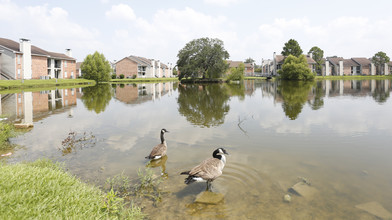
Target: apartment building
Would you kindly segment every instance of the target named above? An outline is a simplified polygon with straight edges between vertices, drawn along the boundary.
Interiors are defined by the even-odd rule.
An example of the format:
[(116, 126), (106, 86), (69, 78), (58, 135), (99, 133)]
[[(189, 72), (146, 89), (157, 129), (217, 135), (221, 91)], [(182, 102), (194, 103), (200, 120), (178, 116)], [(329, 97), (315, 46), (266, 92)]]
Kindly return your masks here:
[(131, 55), (120, 60), (115, 63), (115, 72), (118, 78), (122, 73), (125, 78), (130, 78), (134, 77), (143, 78), (152, 78), (173, 77), (173, 69), (171, 64), (166, 65), (158, 60), (144, 58), (144, 57), (135, 56)]
[(65, 53), (57, 53), (44, 50), (31, 44), (31, 40), (21, 38), (19, 42), (4, 38), (0, 38), (0, 71), (1, 79), (6, 79), (10, 80), (17, 79), (43, 79), (58, 78), (63, 79), (76, 78), (76, 59), (72, 58), (72, 53), (71, 49), (66, 49)]

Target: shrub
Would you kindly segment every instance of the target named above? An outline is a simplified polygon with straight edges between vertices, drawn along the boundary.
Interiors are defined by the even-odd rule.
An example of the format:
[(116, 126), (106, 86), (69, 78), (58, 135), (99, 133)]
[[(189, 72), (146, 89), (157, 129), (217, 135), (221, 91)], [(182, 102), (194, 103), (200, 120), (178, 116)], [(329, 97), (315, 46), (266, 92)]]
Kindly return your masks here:
[(279, 74), (281, 75), (282, 79), (289, 80), (313, 80), (315, 76), (314, 75), (308, 66), (307, 61), (304, 55), (302, 55), (298, 57), (292, 56), (294, 55), (289, 55), (285, 60), (281, 70), (279, 70)]
[(120, 79), (124, 79), (124, 74), (120, 74)]
[(227, 80), (230, 81), (238, 81), (243, 80), (244, 76), (244, 72), (245, 68), (243, 63), (240, 63), (238, 67), (239, 68), (231, 68), (230, 71), (229, 75), (227, 76)]
[(138, 76), (136, 74), (134, 75), (132, 75), (132, 79), (134, 79)]
[(10, 124), (6, 123), (0, 122), (0, 150), (5, 149), (11, 148), (10, 147), (9, 142), (9, 138), (14, 137), (15, 135), (14, 126)]
[(111, 77), (112, 79), (116, 79), (116, 74), (112, 74)]

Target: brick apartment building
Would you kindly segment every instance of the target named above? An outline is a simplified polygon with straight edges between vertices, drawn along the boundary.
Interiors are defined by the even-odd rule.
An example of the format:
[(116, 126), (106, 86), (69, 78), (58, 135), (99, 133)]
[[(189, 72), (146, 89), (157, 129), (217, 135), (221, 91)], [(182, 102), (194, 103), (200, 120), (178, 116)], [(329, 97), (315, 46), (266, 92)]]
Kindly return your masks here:
[(0, 79), (45, 79), (54, 78), (65, 79), (76, 78), (76, 59), (72, 58), (72, 51), (67, 48), (65, 54), (61, 53), (50, 52), (42, 49), (31, 44), (30, 40), (26, 39), (20, 39), (19, 43), (9, 39), (4, 38), (0, 38)]
[(115, 63), (115, 71), (118, 78), (122, 73), (125, 78), (130, 78), (134, 77), (143, 78), (151, 78), (158, 77), (156, 78), (169, 77), (173, 77), (173, 69), (171, 64), (166, 65), (162, 63), (158, 60), (143, 58), (145, 57), (133, 56), (131, 55), (120, 60)]

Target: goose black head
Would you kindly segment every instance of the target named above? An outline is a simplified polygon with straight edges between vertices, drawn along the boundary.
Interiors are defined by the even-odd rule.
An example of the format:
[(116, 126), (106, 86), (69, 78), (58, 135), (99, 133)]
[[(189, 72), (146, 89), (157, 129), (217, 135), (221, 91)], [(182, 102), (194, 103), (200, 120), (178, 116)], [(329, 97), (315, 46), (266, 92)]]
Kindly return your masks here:
[(225, 154), (229, 155), (227, 151), (223, 148), (220, 148), (216, 149), (213, 153), (213, 157), (215, 158), (219, 158), (220, 160), (221, 156), (221, 155)]
[(161, 128), (161, 133), (170, 132), (164, 128), (162, 130)]

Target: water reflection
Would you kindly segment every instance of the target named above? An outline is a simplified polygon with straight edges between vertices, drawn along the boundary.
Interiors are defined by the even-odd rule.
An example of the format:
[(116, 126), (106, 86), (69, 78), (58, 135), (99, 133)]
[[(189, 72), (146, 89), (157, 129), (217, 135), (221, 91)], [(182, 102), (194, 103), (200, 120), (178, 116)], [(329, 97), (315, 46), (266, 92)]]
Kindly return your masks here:
[(161, 158), (157, 160), (150, 160), (146, 166), (146, 167), (150, 168), (154, 168), (159, 167), (161, 168), (161, 176), (165, 178), (168, 178), (168, 173), (166, 171), (166, 164), (168, 157), (167, 155), (166, 155)]
[(277, 92), (281, 97), (283, 101), (282, 107), (287, 117), (288, 117), (292, 120), (295, 120), (298, 116), (307, 100), (308, 100), (308, 96), (313, 84), (313, 82), (296, 81), (282, 81), (278, 87)]
[(9, 94), (1, 94), (0, 110), (0, 114), (6, 116), (7, 120), (22, 126), (26, 126), (33, 125), (33, 121), (37, 121), (42, 119), (46, 117), (51, 114), (56, 113), (63, 112), (67, 110), (69, 111), (69, 116), (73, 114), (71, 106), (76, 106), (77, 94), (78, 89), (73, 88), (67, 89), (45, 90), (37, 92), (29, 92)]
[[(203, 127), (210, 127), (217, 126), (224, 123), (224, 117), (228, 112), (230, 108), (228, 101), (230, 97), (229, 94), (228, 87), (218, 84), (212, 85), (179, 85), (179, 94), (177, 102), (178, 104), (178, 110), (181, 115), (185, 116), (188, 121), (195, 125), (199, 125)], [(237, 90), (232, 90), (230, 91), (234, 92)]]
[(90, 87), (86, 87), (82, 89), (83, 94), (81, 98), (82, 101), (88, 110), (93, 111), (94, 111), (98, 114), (102, 112), (104, 112), (112, 97), (112, 90), (110, 85), (108, 84), (97, 84), (97, 85)]
[(128, 84), (119, 84), (114, 86), (115, 90), (114, 93), (116, 99), (124, 103), (129, 104), (140, 104), (144, 102), (159, 99), (161, 99), (162, 96), (167, 95), (171, 96), (174, 90), (174, 82), (168, 82), (166, 83), (150, 83)]

